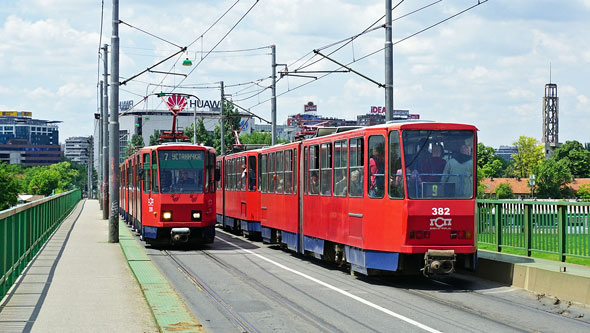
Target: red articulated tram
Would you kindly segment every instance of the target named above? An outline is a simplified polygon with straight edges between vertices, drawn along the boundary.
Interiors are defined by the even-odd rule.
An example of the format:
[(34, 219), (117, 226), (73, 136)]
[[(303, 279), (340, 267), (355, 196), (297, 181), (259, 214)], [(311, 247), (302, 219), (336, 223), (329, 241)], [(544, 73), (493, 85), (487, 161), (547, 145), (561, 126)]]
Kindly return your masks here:
[(168, 143), (160, 145), (142, 148), (121, 164), (120, 210), (124, 219), (148, 244), (203, 243), (212, 243), (215, 235), (215, 208), (216, 204), (215, 183), (216, 178), (215, 165), (216, 153), (213, 148), (183, 143)]
[(260, 192), (257, 187), (257, 177), (258, 151), (245, 151), (217, 158), (217, 169), (227, 170), (227, 174), (224, 175), (223, 184), (221, 180), (217, 182), (217, 198), (221, 203), (225, 202), (225, 205), (221, 204), (217, 205), (217, 222), (222, 225), (225, 229), (233, 231), (241, 231), (245, 236), (255, 238), (259, 237), (261, 232), (260, 221)]
[[(477, 264), (475, 218), (476, 164), (477, 129), (471, 125), (417, 121), (393, 122), (373, 127), (320, 129), (316, 138), (226, 156), (218, 159), (218, 166), (223, 168), (225, 186), (218, 185), (218, 221), (240, 221), (230, 226), (257, 230), (249, 225), (260, 223), (261, 236), (265, 242), (282, 244), (292, 250), (341, 264), (349, 264), (352, 270), (367, 275), (386, 272), (415, 273), (422, 271), (425, 275), (453, 273), (457, 266), (475, 270)], [(260, 215), (243, 218), (243, 212), (255, 212)], [(243, 162), (247, 162), (246, 181), (242, 175)], [(229, 192), (245, 192), (250, 195), (235, 195)], [(259, 210), (255, 209), (259, 199)]]

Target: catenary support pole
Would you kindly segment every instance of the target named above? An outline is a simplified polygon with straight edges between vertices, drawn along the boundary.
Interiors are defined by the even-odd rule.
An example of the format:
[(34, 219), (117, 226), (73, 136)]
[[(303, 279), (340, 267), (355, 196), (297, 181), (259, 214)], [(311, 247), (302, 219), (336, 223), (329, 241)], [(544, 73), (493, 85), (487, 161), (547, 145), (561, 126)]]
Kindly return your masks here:
[(103, 162), (103, 117), (102, 113), (103, 107), (103, 96), (104, 82), (100, 79), (99, 100), (99, 138), (97, 147), (98, 153), (98, 159), (97, 163), (98, 167), (97, 178), (97, 191), (99, 202), (99, 206), (102, 211), (103, 209), (103, 205), (104, 195), (102, 191), (103, 189), (103, 182), (102, 178), (103, 174), (102, 172)]
[(388, 121), (392, 120), (393, 110), (394, 105), (393, 100), (393, 55), (392, 32), (392, 0), (385, 0), (386, 4), (386, 28), (385, 57), (385, 99), (386, 115), (385, 120)]
[(109, 150), (110, 161), (109, 172), (109, 177), (110, 181), (109, 188), (110, 209), (109, 226), (109, 237), (108, 241), (116, 244), (119, 240), (118, 224), (119, 216), (119, 167), (120, 151), (119, 124), (118, 120), (119, 102), (119, 38), (118, 34), (119, 16), (119, 0), (113, 0), (112, 19), (112, 29), (111, 46), (112, 50), (111, 65), (111, 77), (110, 84), (111, 91), (109, 133), (110, 131)]
[(104, 70), (104, 76), (103, 105), (101, 112), (101, 116), (103, 135), (102, 147), (103, 157), (101, 161), (102, 165), (102, 178), (103, 206), (102, 219), (106, 220), (109, 219), (109, 146), (109, 126), (108, 122), (109, 114), (108, 110), (109, 106), (108, 101), (108, 45), (104, 44), (103, 48)]
[(271, 130), (272, 135), (271, 144), (274, 146), (276, 143), (277, 134), (276, 131), (276, 111), (277, 113), (276, 106), (276, 46), (271, 44), (272, 64), (272, 78), (271, 95), (272, 93), (271, 100), (271, 123), (272, 121)]
[(220, 124), (221, 131), (221, 141), (220, 139), (221, 145), (221, 155), (225, 155), (225, 132), (224, 111), (224, 82), (222, 81), (220, 82), (221, 92), (220, 115), (221, 126)]

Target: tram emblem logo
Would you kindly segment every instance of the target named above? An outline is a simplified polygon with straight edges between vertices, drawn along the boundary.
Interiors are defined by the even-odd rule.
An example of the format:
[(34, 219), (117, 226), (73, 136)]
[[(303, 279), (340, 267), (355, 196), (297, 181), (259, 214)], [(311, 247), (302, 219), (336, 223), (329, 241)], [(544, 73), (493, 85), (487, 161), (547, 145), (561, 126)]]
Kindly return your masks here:
[(152, 206), (154, 203), (154, 199), (152, 198), (148, 198), (148, 199), (147, 201), (149, 206)]
[(173, 114), (177, 114), (183, 110), (186, 107), (187, 103), (186, 98), (178, 94), (173, 94), (166, 99), (164, 100), (167, 105), (169, 109)]
[(452, 219), (450, 218), (436, 217), (438, 218), (434, 218), (430, 219), (430, 225), (431, 229), (449, 229), (451, 226)]

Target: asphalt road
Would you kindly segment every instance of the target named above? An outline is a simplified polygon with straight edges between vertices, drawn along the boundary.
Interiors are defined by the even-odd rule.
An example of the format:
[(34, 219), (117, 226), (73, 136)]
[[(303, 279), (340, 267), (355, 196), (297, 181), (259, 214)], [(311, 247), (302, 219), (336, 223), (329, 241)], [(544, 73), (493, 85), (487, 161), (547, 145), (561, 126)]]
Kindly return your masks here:
[(270, 246), (225, 233), (218, 229), (214, 244), (193, 249), (161, 249), (147, 248), (147, 253), (173, 285), (190, 309), (208, 332), (317, 332), (321, 331), (346, 332), (438, 332), (515, 332), (590, 332), (590, 308), (578, 306), (516, 288), (504, 286), (461, 274), (433, 279), (421, 277), (373, 277), (351, 276), (347, 270)]

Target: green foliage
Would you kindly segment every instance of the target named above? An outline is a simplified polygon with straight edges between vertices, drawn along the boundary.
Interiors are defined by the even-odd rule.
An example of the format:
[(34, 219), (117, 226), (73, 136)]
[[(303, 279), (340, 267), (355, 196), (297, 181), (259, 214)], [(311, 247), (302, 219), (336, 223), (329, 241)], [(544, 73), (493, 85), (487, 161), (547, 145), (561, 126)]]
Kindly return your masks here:
[[(255, 132), (257, 131), (240, 136), (240, 140), (242, 144), (258, 144), (269, 145), (269, 147), (272, 143), (272, 133), (266, 132)], [(288, 140), (282, 139), (284, 140), (278, 139), (277, 144), (290, 142)]]
[(512, 188), (510, 185), (511, 184), (503, 183), (499, 185), (498, 185), (495, 190), (497, 200), (498, 199), (511, 199), (515, 198)]
[(2, 189), (0, 192), (0, 210), (3, 210), (9, 208), (17, 203), (18, 198), (18, 194), (20, 186), (16, 176), (13, 172), (16, 168), (13, 168), (9, 165), (5, 163), (0, 163), (0, 189)]
[[(203, 119), (198, 119), (196, 129), (196, 143), (201, 144), (207, 146), (213, 146), (213, 135), (206, 130)], [(194, 132), (194, 125), (190, 124), (185, 130), (185, 135), (189, 137), (189, 141), (193, 143), (194, 136), (193, 138)]]
[[(223, 106), (224, 118), (223, 120), (225, 133), (224, 142), (225, 147), (226, 151), (230, 148), (232, 144), (235, 144), (233, 130), (239, 130), (240, 126), (240, 121), (241, 117), (238, 111), (231, 102), (225, 101)], [(219, 155), (221, 152), (221, 127), (216, 125), (214, 132), (213, 145)]]
[(564, 160), (568, 168), (573, 176), (583, 178), (590, 177), (590, 151), (586, 150), (580, 142), (573, 140), (575, 141), (567, 141), (559, 148), (555, 150), (554, 157), (557, 161)]
[(47, 168), (36, 173), (30, 181), (28, 187), (28, 193), (33, 194), (50, 195), (57, 191), (60, 180), (60, 175), (58, 171)]
[(586, 184), (580, 186), (576, 194), (579, 199), (588, 200), (590, 200), (590, 185)]
[(552, 159), (544, 160), (539, 166), (537, 170), (537, 185), (536, 189), (538, 198), (563, 198), (572, 196), (571, 189), (565, 185), (572, 181), (572, 176), (566, 164), (565, 160), (556, 161), (553, 157)]
[(519, 140), (513, 143), (519, 151), (515, 154), (510, 155), (514, 160), (514, 171), (516, 176), (524, 178), (528, 178), (529, 175), (534, 173), (535, 169), (540, 165), (544, 158), (542, 146), (537, 144), (536, 139), (524, 136), (520, 136)]
[(153, 146), (158, 144), (158, 139), (160, 136), (160, 131), (158, 130), (154, 130), (154, 132), (151, 136), (150, 134), (149, 143), (150, 144), (148, 145)]
[(125, 153), (127, 158), (128, 157), (135, 153), (138, 149), (144, 147), (145, 145), (144, 141), (142, 136), (138, 134), (133, 134), (131, 140), (130, 140), (125, 148)]

